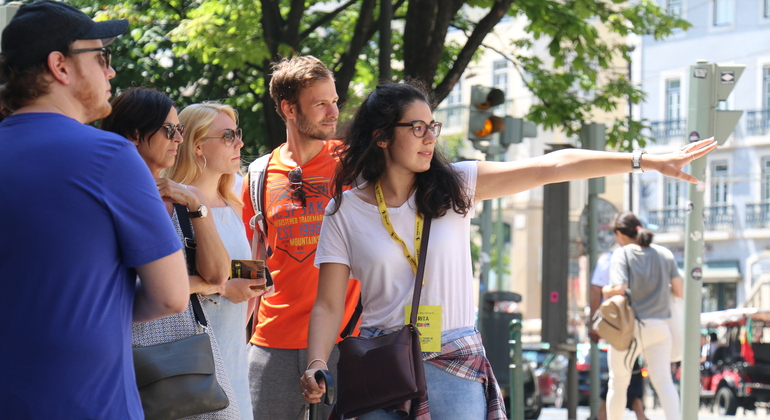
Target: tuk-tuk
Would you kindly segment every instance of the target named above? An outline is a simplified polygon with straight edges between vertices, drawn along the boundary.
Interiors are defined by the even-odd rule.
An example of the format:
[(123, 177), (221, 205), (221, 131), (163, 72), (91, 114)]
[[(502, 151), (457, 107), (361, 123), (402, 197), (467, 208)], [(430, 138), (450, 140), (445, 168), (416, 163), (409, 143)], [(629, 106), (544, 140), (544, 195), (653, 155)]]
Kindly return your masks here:
[(720, 344), (701, 366), (701, 402), (711, 405), (719, 415), (735, 415), (738, 406), (752, 411), (758, 406), (770, 407), (770, 311), (753, 308), (739, 308), (720, 311), (701, 313), (701, 326), (707, 333), (716, 332)]

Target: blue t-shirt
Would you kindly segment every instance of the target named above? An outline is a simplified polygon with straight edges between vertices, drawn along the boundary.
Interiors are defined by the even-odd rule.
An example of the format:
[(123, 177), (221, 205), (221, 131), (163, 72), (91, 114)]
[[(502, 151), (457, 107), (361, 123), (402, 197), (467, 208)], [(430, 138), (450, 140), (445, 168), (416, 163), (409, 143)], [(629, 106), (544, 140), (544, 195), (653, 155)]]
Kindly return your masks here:
[(96, 129), (59, 114), (31, 113), (10, 116), (0, 123), (0, 282), (4, 296), (0, 311), (3, 332), (0, 341), (0, 417), (18, 419), (143, 419), (132, 363), (131, 326), (136, 277), (135, 268), (178, 251), (181, 246), (148, 168), (138, 154), (134, 145), (123, 137)]

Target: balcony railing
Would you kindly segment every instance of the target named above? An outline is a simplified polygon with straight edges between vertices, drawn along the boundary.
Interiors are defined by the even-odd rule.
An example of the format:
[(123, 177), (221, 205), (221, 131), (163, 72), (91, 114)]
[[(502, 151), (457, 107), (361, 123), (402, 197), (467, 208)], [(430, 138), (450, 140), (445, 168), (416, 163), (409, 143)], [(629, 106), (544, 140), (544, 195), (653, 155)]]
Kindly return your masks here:
[(706, 230), (715, 231), (731, 231), (735, 230), (735, 206), (726, 204), (724, 205), (717, 205), (705, 207), (704, 212), (704, 222)]
[[(648, 212), (648, 223), (659, 226), (658, 232), (665, 233), (683, 233), (684, 231), (687, 214), (686, 209), (673, 209), (653, 210)], [(704, 208), (704, 219), (705, 229), (711, 231), (731, 231), (735, 230), (735, 207), (732, 205), (715, 205)]]
[(751, 229), (766, 228), (770, 228), (770, 203), (757, 203), (755, 204), (746, 204), (746, 228)]
[(655, 121), (650, 123), (651, 135), (655, 139), (657, 144), (663, 145), (672, 143), (685, 141), (686, 137), (686, 131), (687, 127), (686, 120), (677, 120)]
[(680, 209), (667, 209), (650, 211), (648, 219), (649, 224), (653, 224), (659, 227), (658, 232), (665, 233), (680, 233), (684, 231), (686, 213), (684, 209)]
[(770, 132), (770, 109), (762, 109), (764, 110), (752, 111), (748, 111), (745, 113), (746, 117), (746, 125), (747, 135), (764, 135)]

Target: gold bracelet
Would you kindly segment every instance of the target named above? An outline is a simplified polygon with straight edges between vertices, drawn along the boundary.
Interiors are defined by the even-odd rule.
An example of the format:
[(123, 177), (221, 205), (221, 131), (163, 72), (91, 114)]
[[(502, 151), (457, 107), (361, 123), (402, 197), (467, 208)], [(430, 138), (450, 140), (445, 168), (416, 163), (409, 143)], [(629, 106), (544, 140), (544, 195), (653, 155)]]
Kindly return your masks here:
[(319, 361), (324, 364), (325, 371), (326, 370), (328, 370), (328, 366), (324, 360), (320, 359), (314, 359), (310, 361), (306, 369), (307, 370), (309, 370), (312, 364), (315, 362)]

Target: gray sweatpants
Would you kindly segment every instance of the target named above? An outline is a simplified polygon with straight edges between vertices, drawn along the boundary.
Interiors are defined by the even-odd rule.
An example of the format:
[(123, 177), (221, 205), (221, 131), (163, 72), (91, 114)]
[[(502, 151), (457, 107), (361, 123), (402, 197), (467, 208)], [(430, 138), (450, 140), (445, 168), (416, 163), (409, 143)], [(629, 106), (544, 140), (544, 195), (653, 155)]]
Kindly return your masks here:
[[(258, 346), (249, 343), (248, 357), (249, 363), (249, 380), (254, 420), (308, 420), (307, 405), (302, 397), (302, 391), (300, 385), (300, 377), (305, 371), (307, 364), (307, 349), (277, 349)], [(335, 345), (328, 363), (329, 370), (337, 381), (337, 362), (339, 358), (339, 351)], [(318, 420), (326, 420), (331, 410), (330, 406), (318, 404)]]

